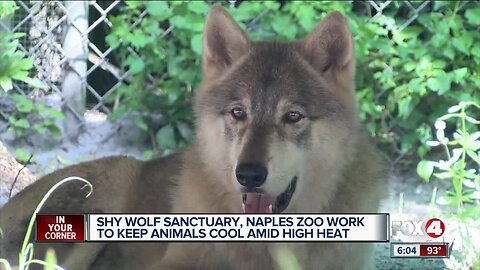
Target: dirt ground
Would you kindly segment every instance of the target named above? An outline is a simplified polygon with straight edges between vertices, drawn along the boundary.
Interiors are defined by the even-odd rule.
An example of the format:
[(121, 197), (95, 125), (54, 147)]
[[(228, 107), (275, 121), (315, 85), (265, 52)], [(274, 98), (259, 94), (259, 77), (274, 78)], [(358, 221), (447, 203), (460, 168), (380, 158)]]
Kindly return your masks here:
[[(30, 143), (24, 143), (15, 142), (13, 134), (9, 132), (0, 133), (0, 139), (13, 154), (18, 147), (34, 154), (34, 164), (28, 166), (36, 175), (42, 175), (64, 166), (105, 156), (116, 155), (128, 155), (142, 159), (144, 151), (148, 149), (145, 138), (131, 122), (124, 120), (114, 123), (107, 122), (102, 114), (93, 114), (87, 118), (86, 125), (77, 142), (73, 143), (63, 139), (48, 139), (35, 137), (30, 139)], [(382, 203), (381, 212), (390, 212), (392, 220), (400, 211), (420, 216), (428, 215), (428, 205), (433, 187), (424, 183), (412, 172), (404, 175), (392, 175), (389, 180), (390, 186), (388, 192), (390, 196)], [(446, 266), (441, 259), (422, 259), (390, 258), (390, 243), (375, 244), (375, 260), (378, 269), (442, 269)], [(403, 194), (403, 210), (400, 210), (400, 194)], [(8, 199), (4, 197), (0, 199), (0, 206)]]

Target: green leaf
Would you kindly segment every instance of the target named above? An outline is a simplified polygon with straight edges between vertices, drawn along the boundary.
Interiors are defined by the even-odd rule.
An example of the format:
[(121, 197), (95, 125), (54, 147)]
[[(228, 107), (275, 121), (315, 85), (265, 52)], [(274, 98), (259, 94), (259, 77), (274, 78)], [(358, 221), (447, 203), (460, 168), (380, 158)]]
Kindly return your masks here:
[(305, 30), (310, 31), (316, 26), (317, 22), (315, 15), (315, 12), (313, 8), (301, 8), (297, 13), (296, 15), (298, 19), (299, 23)]
[(441, 196), (437, 198), (436, 203), (440, 205), (448, 205), (452, 206), (456, 204), (456, 200), (452, 197), (448, 196)]
[(452, 174), (449, 172), (444, 172), (440, 173), (435, 173), (434, 176), (439, 179), (447, 179), (452, 178)]
[(174, 89), (169, 89), (167, 93), (168, 97), (168, 99), (169, 103), (174, 104), (177, 102), (180, 97), (182, 93), (181, 94), (181, 89), (177, 89), (173, 88)]
[(187, 140), (185, 141), (190, 141), (190, 140), (192, 137), (192, 130), (190, 126), (186, 123), (184, 122), (181, 122), (177, 123), (177, 128), (179, 132), (183, 139)]
[(192, 37), (191, 42), (191, 47), (194, 52), (198, 55), (202, 55), (202, 34), (196, 34)]
[(480, 61), (480, 47), (476, 46), (474, 46), (471, 51), (471, 54), (475, 56), (475, 59), (479, 59)]
[(188, 26), (188, 25), (184, 16), (177, 15), (170, 17), (170, 24), (176, 27), (181, 29), (183, 28), (187, 28)]
[(11, 75), (12, 78), (16, 80), (24, 81), (27, 77), (28, 79), (28, 73), (25, 71), (16, 71), (15, 73)]
[(163, 14), (168, 9), (168, 5), (167, 2), (161, 1), (147, 1), (145, 4), (148, 13), (153, 16), (159, 16)]
[(50, 124), (45, 124), (45, 126), (53, 136), (58, 137), (60, 137), (62, 134), (62, 132), (58, 126), (52, 123)]
[(10, 78), (4, 77), (0, 77), (0, 89), (1, 87), (4, 91), (8, 91), (12, 89), (13, 88), (12, 81)]
[(46, 89), (47, 88), (45, 84), (40, 80), (37, 78), (28, 78), (30, 77), (26, 78), (23, 81), (32, 86), (38, 88), (42, 89)]
[(296, 27), (294, 23), (291, 19), (291, 17), (285, 16), (275, 16), (273, 19), (272, 26), (276, 33), (285, 37), (290, 40), (294, 39), (297, 33), (298, 28)]
[(139, 29), (135, 29), (132, 33), (132, 35), (130, 38), (130, 43), (137, 49), (139, 49), (144, 48), (148, 41), (147, 33)]
[(480, 7), (478, 7), (476, 8), (468, 9), (465, 13), (465, 17), (466, 17), (468, 22), (474, 25), (480, 25)]
[(41, 134), (45, 134), (46, 130), (47, 129), (43, 126), (39, 124), (35, 124), (34, 123), (33, 128), (37, 133)]
[(134, 115), (132, 118), (132, 120), (142, 131), (147, 132), (148, 130), (148, 126), (144, 119), (140, 116), (138, 115)]
[(19, 112), (25, 113), (29, 113), (33, 111), (34, 106), (33, 102), (27, 99), (22, 102), (16, 103), (16, 106)]
[(113, 26), (112, 29), (112, 35), (114, 35), (119, 38), (124, 38), (126, 34), (128, 34), (130, 31), (128, 24), (121, 18), (123, 17), (112, 17), (111, 20)]
[(418, 63), (414, 62), (408, 62), (403, 65), (404, 70), (408, 72), (412, 71), (417, 67)]
[(156, 140), (158, 145), (162, 150), (165, 149), (175, 149), (176, 145), (174, 127), (170, 124), (164, 126), (157, 132), (156, 136)]
[(64, 116), (62, 112), (53, 108), (46, 108), (45, 111), (46, 114), (54, 118), (59, 120), (63, 120), (64, 118)]
[(454, 139), (458, 141), (463, 141), (464, 139), (463, 140), (463, 135), (459, 134), (461, 133), (455, 132), (453, 134)]
[(453, 113), (457, 112), (461, 110), (461, 106), (457, 105), (455, 105), (453, 106), (448, 109), (448, 113)]
[(404, 39), (417, 39), (417, 38), (424, 30), (423, 28), (415, 26), (410, 26), (406, 28), (401, 32), (401, 33)]
[(138, 1), (125, 1), (125, 2), (129, 8), (133, 9), (137, 9), (141, 7), (143, 3), (144, 2)]
[(468, 147), (473, 150), (476, 151), (480, 149), (480, 141), (470, 141), (472, 142), (468, 142)]
[(453, 46), (458, 50), (468, 55), (469, 54), (469, 50), (471, 46), (473, 43), (473, 38), (472, 34), (468, 32), (464, 32), (460, 37), (454, 37), (452, 41)]
[(437, 11), (441, 9), (444, 8), (452, 3), (451, 1), (435, 1), (433, 2), (434, 10)]
[(439, 92), (440, 95), (450, 89), (451, 85), (451, 81), (449, 77), (445, 74), (445, 76), (433, 77), (428, 79), (427, 81), (427, 85), (432, 91)]
[(0, 19), (2, 19), (6, 17), (14, 14), (15, 10), (19, 9), (14, 1), (3, 1), (1, 2), (0, 3)]
[(456, 83), (460, 83), (468, 73), (468, 68), (466, 67), (462, 67), (464, 68), (461, 68), (453, 70), (454, 76), (454, 80)]
[(423, 160), (419, 162), (417, 166), (417, 172), (419, 176), (427, 182), (428, 182), (433, 172), (434, 168), (433, 162), (425, 160)]
[(26, 36), (26, 35), (25, 33), (21, 33), (15, 32), (17, 33), (13, 33), (11, 38), (14, 39), (18, 39), (18, 38)]
[(187, 29), (188, 29), (195, 32), (200, 33), (203, 31), (204, 25), (204, 20), (205, 22), (204, 16), (200, 15), (201, 14), (188, 13), (185, 17), (185, 22), (187, 25)]
[(12, 94), (12, 99), (14, 102), (18, 111), (24, 113), (29, 113), (33, 111), (34, 107), (34, 103), (28, 98), (22, 95), (18, 94), (14, 94), (13, 96)]
[(211, 7), (204, 2), (202, 1), (193, 1), (188, 3), (187, 8), (192, 12), (199, 14), (207, 14), (210, 8)]
[(129, 70), (130, 74), (135, 75), (139, 73), (144, 69), (145, 65), (144, 61), (139, 57), (138, 57), (131, 55), (127, 58), (126, 63), (130, 68)]
[(17, 127), (22, 128), (28, 128), (30, 127), (30, 123), (25, 119), (20, 119), (16, 121), (14, 125)]
[(450, 59), (454, 59), (455, 55), (454, 48), (453, 50), (452, 46), (447, 46), (449, 47), (444, 48), (442, 52), (446, 57)]
[(108, 45), (113, 49), (115, 49), (119, 47), (121, 43), (120, 44), (120, 40), (115, 36), (116, 35), (110, 34), (105, 39)]
[[(480, 131), (476, 131), (478, 132), (475, 132), (471, 134), (470, 135), (468, 139), (469, 142), (473, 142), (477, 141), (480, 137)], [(473, 149), (476, 150), (478, 149)], [(480, 142), (479, 140), (478, 142)]]
[(471, 123), (476, 124), (480, 124), (480, 121), (475, 119), (475, 118), (469, 116), (465, 116), (465, 120)]
[(413, 110), (412, 98), (409, 94), (409, 96), (405, 96), (405, 97), (399, 100), (399, 106), (398, 104), (399, 110), (399, 116), (404, 119), (408, 118)]
[(15, 150), (15, 156), (16, 160), (22, 164), (25, 164), (30, 158), (31, 154), (26, 152), (26, 151), (20, 148), (19, 148)]
[(29, 58), (25, 58), (25, 59), (20, 60), (17, 64), (18, 67), (23, 70), (30, 70), (33, 66), (33, 60)]
[(480, 159), (477, 153), (471, 150), (467, 149), (466, 154), (467, 152), (467, 155), (471, 158), (478, 164), (480, 164)]

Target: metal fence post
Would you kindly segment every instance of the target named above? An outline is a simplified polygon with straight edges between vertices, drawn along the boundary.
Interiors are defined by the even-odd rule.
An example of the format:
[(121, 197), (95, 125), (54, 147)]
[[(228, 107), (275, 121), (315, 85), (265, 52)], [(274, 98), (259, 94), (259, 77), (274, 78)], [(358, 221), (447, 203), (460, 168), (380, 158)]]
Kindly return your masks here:
[(63, 48), (66, 53), (65, 57), (67, 58), (65, 76), (61, 87), (64, 100), (63, 111), (65, 116), (64, 125), (65, 134), (69, 140), (76, 140), (79, 134), (82, 124), (83, 115), (86, 108), (86, 81), (88, 50), (88, 31), (88, 8), (89, 6), (87, 1), (65, 1), (68, 17), (68, 21), (66, 33), (63, 44)]

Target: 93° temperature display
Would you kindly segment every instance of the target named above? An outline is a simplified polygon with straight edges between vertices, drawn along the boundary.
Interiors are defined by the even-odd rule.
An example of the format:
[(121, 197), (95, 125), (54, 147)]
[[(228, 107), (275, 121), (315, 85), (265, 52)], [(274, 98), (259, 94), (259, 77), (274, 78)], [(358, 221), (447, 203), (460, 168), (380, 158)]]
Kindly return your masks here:
[(448, 243), (391, 243), (391, 257), (399, 258), (403, 257), (414, 258), (420, 258), (424, 257), (433, 258), (443, 258), (448, 257), (449, 254)]

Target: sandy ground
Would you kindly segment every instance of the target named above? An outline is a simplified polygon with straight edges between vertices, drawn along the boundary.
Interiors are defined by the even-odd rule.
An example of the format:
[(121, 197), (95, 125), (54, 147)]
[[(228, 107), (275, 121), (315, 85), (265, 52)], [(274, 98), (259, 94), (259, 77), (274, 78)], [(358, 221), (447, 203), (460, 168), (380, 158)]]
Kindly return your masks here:
[[(104, 115), (92, 113), (87, 119), (85, 127), (75, 143), (60, 139), (34, 137), (30, 139), (28, 144), (15, 142), (13, 134), (6, 132), (0, 132), (0, 139), (13, 154), (18, 147), (34, 154), (34, 164), (28, 166), (36, 175), (42, 175), (64, 166), (105, 156), (116, 155), (128, 155), (142, 159), (144, 150), (148, 149), (145, 138), (131, 122), (125, 120), (112, 123), (106, 121)], [(422, 182), (411, 172), (410, 174), (390, 177), (389, 198), (382, 202), (381, 211), (391, 213), (393, 219), (399, 214), (400, 194), (404, 195), (403, 212), (419, 216), (428, 215), (428, 205), (433, 187)], [(443, 259), (411, 259), (399, 258), (395, 259), (390, 257), (390, 243), (375, 244), (375, 259), (378, 269), (444, 269)], [(0, 205), (7, 200), (4, 196), (0, 201)]]

